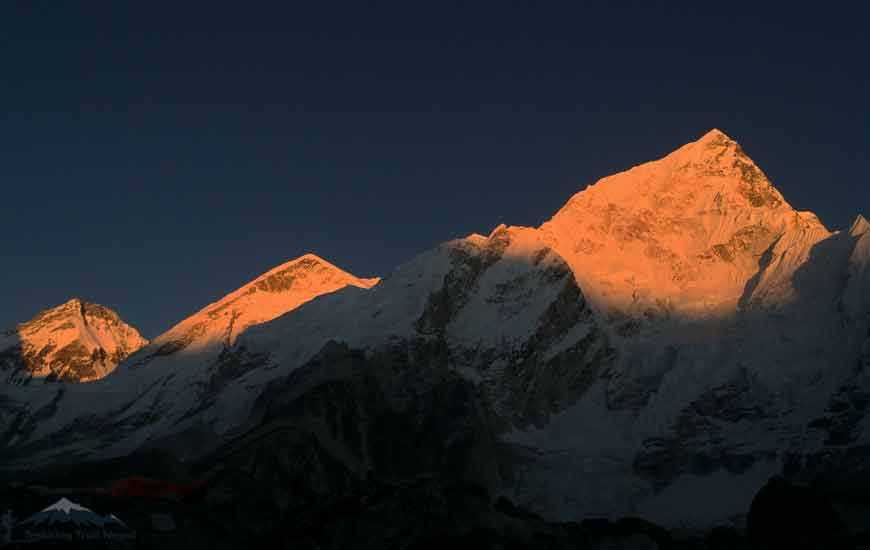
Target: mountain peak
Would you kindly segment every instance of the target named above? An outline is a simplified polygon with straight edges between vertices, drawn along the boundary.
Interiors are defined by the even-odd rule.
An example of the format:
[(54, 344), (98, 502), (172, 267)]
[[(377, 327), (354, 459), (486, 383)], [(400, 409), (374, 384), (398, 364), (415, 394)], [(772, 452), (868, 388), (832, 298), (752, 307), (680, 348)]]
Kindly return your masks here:
[[(694, 206), (706, 208), (720, 208), (723, 201), (729, 202), (732, 209), (761, 208), (793, 212), (792, 208), (759, 167), (746, 153), (737, 142), (718, 129), (712, 129), (695, 141), (683, 145), (660, 159), (647, 162), (624, 171), (601, 179), (576, 194), (566, 206), (586, 204), (590, 199), (614, 203), (637, 202), (645, 197), (656, 197), (655, 201), (670, 204), (692, 200)], [(699, 204), (703, 200), (708, 204)]]
[(661, 160), (671, 160), (677, 171), (685, 172), (682, 180), (688, 183), (697, 184), (708, 178), (712, 178), (723, 184), (723, 189), (734, 192), (743, 197), (750, 207), (776, 207), (786, 204), (782, 196), (755, 162), (751, 159), (737, 142), (719, 130), (713, 129), (697, 140), (682, 147)]
[(73, 319), (78, 319), (87, 324), (89, 320), (96, 318), (102, 319), (109, 323), (124, 324), (119, 315), (111, 309), (102, 305), (86, 301), (78, 297), (73, 297), (60, 305), (50, 308), (39, 313), (27, 322), (20, 324), (19, 328), (30, 330), (61, 320), (67, 322)]
[(289, 264), (301, 262), (306, 260), (321, 263), (332, 265), (332, 264), (316, 254), (312, 252), (308, 252), (296, 258), (285, 263)]
[(70, 382), (82, 382), (101, 378), (113, 370), (126, 357), (146, 345), (147, 341), (135, 329), (124, 322), (117, 313), (102, 305), (90, 303), (77, 297), (42, 312), (0, 337), (0, 367), (10, 371), (9, 379), (18, 382), (24, 382), (32, 378)]
[(306, 264), (311, 266), (316, 265), (327, 265), (337, 270), (341, 269), (316, 254), (308, 251), (307, 253), (278, 265), (264, 273), (261, 277), (278, 270), (285, 269), (291, 266), (302, 264)]
[(368, 279), (358, 278), (315, 254), (307, 253), (299, 257), (274, 267), (218, 302), (220, 303), (239, 294), (261, 291), (272, 292), (280, 292), (292, 289), (294, 285), (305, 279), (310, 279), (307, 283), (313, 283), (315, 278), (323, 280), (325, 284), (329, 285), (328, 281), (339, 279), (353, 286), (369, 288), (379, 282), (380, 278), (372, 278)]
[(733, 142), (735, 141), (722, 131), (716, 128), (713, 128), (703, 135), (698, 141), (699, 143), (710, 144), (724, 144), (728, 142)]
[(139, 366), (156, 358), (182, 352), (218, 352), (225, 347), (231, 346), (240, 333), (252, 326), (264, 323), (293, 310), (305, 303), (318, 297), (350, 286), (367, 289), (377, 285), (381, 278), (359, 278), (345, 271), (314, 253), (307, 253), (299, 257), (276, 266), (234, 291), (182, 321), (158, 337), (142, 352), (141, 359), (133, 361), (133, 366)]
[(782, 234), (797, 227), (809, 218), (798, 215), (739, 144), (716, 128), (665, 156), (603, 179), (575, 194), (555, 216), (541, 227), (553, 247), (569, 262), (590, 298), (603, 309), (647, 311), (650, 307), (705, 315), (713, 311), (733, 310), (753, 274), (757, 272), (760, 255)]
[(67, 312), (71, 315), (79, 315), (84, 317), (85, 307), (87, 303), (86, 301), (78, 297), (73, 297), (62, 304), (48, 310), (44, 313), (63, 312)]

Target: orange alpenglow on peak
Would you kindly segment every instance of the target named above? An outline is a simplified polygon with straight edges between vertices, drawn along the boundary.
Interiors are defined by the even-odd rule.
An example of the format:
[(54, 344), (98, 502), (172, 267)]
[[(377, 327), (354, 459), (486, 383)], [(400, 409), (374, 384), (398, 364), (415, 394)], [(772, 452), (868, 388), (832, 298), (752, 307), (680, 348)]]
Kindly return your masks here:
[(809, 233), (806, 240), (814, 242), (830, 234), (815, 216), (796, 212), (742, 148), (723, 132), (713, 129), (696, 141), (683, 146), (664, 157), (604, 178), (574, 195), (552, 219), (540, 226), (548, 243), (566, 259), (591, 301), (603, 312), (652, 315), (717, 316), (735, 311), (749, 279), (758, 272), (759, 258), (783, 233), (800, 231)]
[[(306, 253), (306, 254), (278, 266), (268, 271), (254, 280), (236, 291), (239, 292), (257, 284), (259, 282), (269, 279), (273, 279), (277, 276), (297, 271), (305, 271), (320, 270), (321, 274), (333, 274), (339, 277), (347, 280), (347, 284), (363, 288), (370, 288), (380, 281), (380, 277), (370, 278), (358, 278), (350, 274), (319, 256), (313, 253)], [(231, 294), (224, 298), (228, 298)]]
[(9, 373), (8, 382), (25, 382), (32, 378), (70, 382), (84, 382), (101, 378), (116, 368), (119, 363), (148, 343), (134, 328), (128, 325), (111, 309), (75, 297), (62, 304), (42, 312), (14, 329), (0, 334), (0, 369)]
[(179, 352), (191, 352), (204, 353), (217, 352), (233, 344), (240, 333), (252, 326), (267, 322), (293, 310), (316, 297), (333, 292), (349, 286), (368, 289), (376, 285), (381, 278), (358, 278), (312, 253), (308, 253), (274, 268), (182, 321), (158, 337), (130, 361), (130, 366), (138, 366), (164, 356), (174, 355)]
[(722, 131), (717, 128), (713, 128), (705, 134), (697, 141), (700, 143), (707, 143), (716, 140), (734, 141), (726, 134)]

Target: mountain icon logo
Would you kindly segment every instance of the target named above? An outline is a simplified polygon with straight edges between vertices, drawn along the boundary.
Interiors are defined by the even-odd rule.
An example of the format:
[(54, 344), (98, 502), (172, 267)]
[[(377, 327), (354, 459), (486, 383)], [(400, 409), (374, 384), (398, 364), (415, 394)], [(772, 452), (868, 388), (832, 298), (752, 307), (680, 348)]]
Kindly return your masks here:
[(13, 543), (22, 542), (53, 541), (119, 541), (135, 539), (135, 532), (120, 519), (113, 514), (100, 514), (67, 498), (62, 498), (36, 513), (20, 521), (15, 521), (9, 511), (4, 516), (5, 542)]

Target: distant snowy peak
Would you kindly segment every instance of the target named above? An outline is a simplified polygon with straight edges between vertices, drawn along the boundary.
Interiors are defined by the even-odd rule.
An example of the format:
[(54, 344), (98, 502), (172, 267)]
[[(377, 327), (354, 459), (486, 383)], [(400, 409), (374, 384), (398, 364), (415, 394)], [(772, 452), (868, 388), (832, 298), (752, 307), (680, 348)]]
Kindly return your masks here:
[(125, 358), (148, 343), (133, 327), (128, 325), (113, 311), (103, 306), (74, 298), (61, 305), (41, 313), (32, 319), (0, 335), (0, 371), (7, 380), (13, 382), (26, 382), (33, 378), (39, 378), (51, 381), (80, 382), (98, 379), (109, 373)]
[(687, 144), (663, 158), (602, 179), (577, 194), (549, 221), (541, 226), (548, 242), (568, 261), (591, 301), (601, 310), (611, 314), (700, 317), (726, 315), (736, 310), (749, 280), (758, 270), (762, 256), (783, 234), (797, 230), (824, 237), (830, 234), (813, 214), (796, 212), (741, 147), (721, 131), (712, 130), (695, 142)]
[(162, 357), (174, 355), (178, 353), (214, 353), (232, 345), (240, 333), (248, 328), (274, 319), (321, 295), (330, 293), (349, 286), (367, 289), (377, 284), (380, 278), (358, 278), (314, 254), (309, 253), (274, 268), (182, 321), (168, 331), (159, 336), (129, 362), (130, 366), (136, 367)]

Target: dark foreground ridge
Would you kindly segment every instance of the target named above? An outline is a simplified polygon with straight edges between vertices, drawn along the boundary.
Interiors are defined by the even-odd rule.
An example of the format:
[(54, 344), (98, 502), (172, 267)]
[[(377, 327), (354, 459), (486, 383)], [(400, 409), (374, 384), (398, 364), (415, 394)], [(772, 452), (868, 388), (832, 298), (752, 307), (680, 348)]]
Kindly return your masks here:
[[(60, 471), (28, 484), (7, 483), (0, 487), (0, 507), (19, 521), (63, 497), (103, 515), (114, 515), (136, 536), (127, 540), (71, 542), (10, 543), (3, 548), (151, 548), (192, 550), (197, 548), (344, 549), (546, 549), (550, 550), (573, 549), (791, 549), (800, 548), (853, 549), (870, 548), (870, 532), (850, 533), (829, 500), (816, 492), (778, 478), (771, 479), (758, 493), (747, 516), (748, 529), (744, 532), (730, 527), (716, 527), (705, 533), (674, 532), (632, 516), (615, 521), (601, 518), (580, 518), (571, 522), (549, 522), (504, 498), (492, 496), (481, 486), (427, 475), (411, 479), (354, 479), (321, 463), (310, 476), (304, 474), (320, 459), (303, 454), (295, 464), (266, 463), (250, 456), (215, 467), (197, 477), (167, 455), (145, 454), (100, 464), (89, 464)], [(75, 478), (88, 485), (75, 488), (59, 486)], [(133, 469), (163, 478), (131, 475)]]

